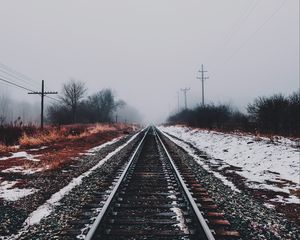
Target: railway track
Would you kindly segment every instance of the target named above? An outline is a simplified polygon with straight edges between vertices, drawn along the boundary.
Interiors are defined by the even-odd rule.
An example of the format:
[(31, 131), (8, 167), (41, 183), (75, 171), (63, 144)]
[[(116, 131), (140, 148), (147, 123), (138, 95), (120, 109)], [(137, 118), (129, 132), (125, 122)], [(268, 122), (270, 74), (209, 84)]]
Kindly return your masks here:
[(193, 171), (189, 167), (179, 160), (174, 161), (170, 155), (162, 139), (162, 135), (155, 127), (149, 127), (124, 169), (116, 181), (113, 188), (105, 202), (103, 202), (98, 215), (86, 236), (85, 239), (89, 240), (102, 239), (210, 239), (238, 239), (239, 233), (230, 229), (230, 223), (224, 219), (223, 214), (217, 211), (217, 207), (207, 193), (193, 175)]

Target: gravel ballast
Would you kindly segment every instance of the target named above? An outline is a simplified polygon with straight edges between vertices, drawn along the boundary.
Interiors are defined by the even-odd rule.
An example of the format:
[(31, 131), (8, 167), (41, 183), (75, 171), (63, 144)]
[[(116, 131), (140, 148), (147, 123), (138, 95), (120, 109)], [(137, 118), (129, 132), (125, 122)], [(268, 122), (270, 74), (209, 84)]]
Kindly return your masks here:
[[(168, 147), (168, 149), (173, 157), (178, 157), (188, 164), (197, 174), (198, 178), (214, 200), (220, 210), (224, 212), (226, 217), (230, 222), (233, 228), (240, 232), (242, 239), (286, 239), (284, 240), (293, 239), (300, 239), (300, 232), (298, 226), (292, 222), (288, 221), (282, 214), (279, 214), (275, 211), (266, 207), (260, 202), (255, 199), (250, 195), (242, 191), (239, 192), (234, 190), (229, 186), (225, 185), (221, 180), (217, 178), (210, 172), (199, 165), (199, 163), (181, 147), (177, 145), (169, 139), (170, 135), (165, 135), (163, 138)], [(200, 152), (198, 149), (194, 148), (194, 154), (200, 158), (205, 157), (203, 152)], [(182, 140), (182, 144), (186, 144)]]
[[(1, 222), (1, 229), (5, 229), (6, 225), (8, 230), (1, 232), (0, 236), (6, 235), (6, 237), (0, 237), (0, 239), (59, 239), (74, 239), (74, 236), (66, 233), (72, 229), (80, 230), (79, 226), (73, 226), (73, 220), (80, 218), (80, 214), (86, 211), (84, 208), (89, 201), (94, 195), (95, 191), (106, 191), (110, 189), (106, 182), (113, 181), (113, 174), (128, 160), (127, 156), (132, 150), (142, 135), (140, 134), (122, 149), (110, 158), (100, 167), (96, 169), (87, 177), (83, 178), (81, 184), (77, 186), (73, 189), (61, 199), (49, 216), (41, 220), (40, 224), (32, 225), (25, 229), (21, 225), (30, 214), (40, 206), (55, 193), (72, 181), (74, 178), (79, 176), (98, 163), (110, 153), (127, 142), (133, 135), (127, 136), (112, 144), (108, 145), (91, 155), (83, 156), (76, 160), (73, 164), (54, 172), (43, 173), (28, 183), (34, 186), (39, 186), (42, 182), (43, 186), (48, 182), (51, 183), (45, 191), (41, 191), (36, 194), (28, 196), (16, 202), (5, 202), (7, 205), (5, 211), (8, 212), (7, 208), (12, 209), (13, 214), (7, 219), (4, 225)], [(15, 215), (19, 224), (11, 226), (11, 218)], [(14, 211), (17, 206), (24, 211), (19, 213)], [(8, 237), (12, 233), (19, 233), (15, 236)], [(20, 236), (20, 233), (23, 229), (24, 231)], [(106, 184), (101, 184), (104, 180)]]

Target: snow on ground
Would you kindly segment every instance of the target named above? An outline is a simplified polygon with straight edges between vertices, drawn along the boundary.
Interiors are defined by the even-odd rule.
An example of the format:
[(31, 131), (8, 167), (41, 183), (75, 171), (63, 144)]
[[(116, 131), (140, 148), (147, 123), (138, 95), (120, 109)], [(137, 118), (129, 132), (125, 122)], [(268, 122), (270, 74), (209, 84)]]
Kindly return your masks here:
[(88, 155), (94, 155), (94, 154), (108, 145), (110, 145), (120, 140), (123, 137), (118, 137), (116, 138), (111, 141), (100, 145), (92, 148), (90, 149), (85, 153), (83, 154)]
[(44, 170), (44, 168), (25, 168), (22, 166), (13, 166), (15, 167), (8, 168), (4, 170), (0, 171), (4, 173), (16, 173), (29, 174), (33, 174), (37, 172), (40, 172)]
[[(67, 185), (51, 196), (44, 204), (40, 206), (28, 216), (23, 225), (22, 229), (16, 234), (7, 237), (1, 238), (0, 239), (18, 239), (29, 227), (31, 225), (39, 224), (42, 219), (50, 215), (53, 210), (55, 206), (59, 205), (59, 201), (73, 189), (77, 186), (80, 185), (83, 180), (83, 178), (87, 177), (94, 171), (98, 168), (102, 166), (105, 162), (120, 151), (131, 142), (135, 139), (140, 132), (139, 132), (134, 135), (126, 142), (108, 154), (94, 166), (79, 176), (75, 178)], [(116, 138), (99, 146), (90, 150), (91, 153), (98, 151), (106, 146), (114, 143), (121, 138)], [(8, 188), (13, 187), (12, 183), (6, 187)], [(0, 195), (2, 192), (1, 187), (4, 182), (0, 185)]]
[(42, 146), (38, 148), (34, 148), (28, 149), (31, 151), (37, 151), (41, 150), (46, 149), (49, 147), (47, 146)]
[(0, 158), (0, 162), (2, 160), (6, 160), (14, 158), (23, 158), (27, 160), (34, 161), (39, 161), (41, 160), (34, 158), (39, 156), (41, 155), (34, 155), (28, 154), (28, 153), (24, 151), (22, 151), (18, 152), (12, 153), (12, 156), (6, 157), (4, 157)]
[[(49, 215), (52, 211), (55, 205), (57, 205), (59, 201), (75, 187), (80, 184), (81, 184), (83, 178), (89, 176), (93, 171), (101, 166), (109, 159), (114, 155), (116, 154), (133, 140), (139, 133), (138, 133), (133, 136), (125, 143), (110, 153), (103, 159), (99, 161), (100, 162), (79, 176), (75, 178), (67, 185), (59, 191), (52, 195), (46, 202), (33, 212), (30, 215), (25, 222), (25, 225), (31, 225), (39, 223), (41, 219)], [(117, 141), (120, 138), (118, 138), (103, 144), (102, 145), (97, 147), (98, 150)]]
[[(275, 142), (271, 142), (269, 138), (261, 138), (258, 140), (255, 136), (231, 134), (205, 130), (193, 129), (187, 127), (175, 126), (164, 127), (162, 125), (159, 129), (191, 144), (198, 149), (213, 158), (209, 160), (211, 165), (216, 165), (220, 169), (233, 166), (237, 168), (235, 172), (246, 178), (247, 184), (250, 188), (266, 189), (290, 194), (290, 190), (295, 190), (299, 189), (299, 161), (300, 155), (299, 148), (295, 147), (298, 143), (285, 138), (278, 138)], [(285, 199), (279, 196), (273, 201), (296, 203), (300, 203), (299, 197), (291, 196)], [(184, 149), (193, 154), (194, 152), (189, 145), (172, 138), (176, 143), (181, 145)], [(219, 173), (213, 172), (220, 178), (228, 185), (234, 185)], [(203, 160), (201, 165), (205, 165)]]
[(31, 194), (35, 192), (37, 190), (33, 189), (28, 189), (12, 188), (19, 182), (17, 181), (2, 181), (4, 182), (0, 183), (0, 198), (1, 198), (7, 201), (15, 201), (20, 199), (21, 198)]

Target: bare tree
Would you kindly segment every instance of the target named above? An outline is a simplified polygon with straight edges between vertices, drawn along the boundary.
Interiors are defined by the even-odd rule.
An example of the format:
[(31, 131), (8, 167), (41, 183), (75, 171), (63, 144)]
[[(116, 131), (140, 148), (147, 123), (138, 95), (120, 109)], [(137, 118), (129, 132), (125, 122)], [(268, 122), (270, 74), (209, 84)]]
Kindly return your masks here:
[(75, 123), (76, 121), (77, 111), (80, 100), (83, 98), (86, 91), (85, 83), (80, 81), (76, 81), (72, 79), (72, 80), (67, 83), (63, 85), (62, 95), (61, 99), (65, 105), (71, 109), (72, 115), (72, 122)]
[(104, 89), (89, 97), (87, 102), (88, 108), (92, 110), (91, 115), (92, 121), (103, 122), (108, 122), (112, 121), (112, 115), (115, 110), (124, 106), (126, 104), (123, 100), (116, 101), (113, 93), (112, 90), (108, 89)]

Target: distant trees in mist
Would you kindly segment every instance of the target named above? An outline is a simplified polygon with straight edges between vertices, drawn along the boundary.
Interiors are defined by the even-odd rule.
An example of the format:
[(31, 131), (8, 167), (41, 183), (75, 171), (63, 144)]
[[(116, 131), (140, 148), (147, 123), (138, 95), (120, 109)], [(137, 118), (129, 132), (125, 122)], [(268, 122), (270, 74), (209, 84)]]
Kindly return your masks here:
[(61, 102), (53, 104), (47, 108), (47, 116), (50, 123), (55, 124), (85, 123), (108, 122), (114, 122), (114, 114), (117, 114), (117, 110), (122, 108), (127, 104), (122, 100), (117, 100), (114, 95), (111, 89), (103, 89), (89, 96), (85, 96), (87, 89), (84, 83), (79, 81), (71, 80), (71, 81), (63, 85), (63, 92), (62, 90)]
[(195, 107), (197, 108), (184, 110), (172, 115), (168, 119), (168, 123), (181, 123), (196, 127), (213, 129), (214, 128), (226, 130), (234, 130), (238, 129), (248, 131), (258, 131), (264, 133), (270, 133), (294, 136), (300, 136), (300, 130), (299, 126), (300, 122), (299, 116), (300, 112), (300, 93), (298, 92), (286, 97), (280, 94), (278, 94), (268, 97), (259, 97), (247, 106), (247, 114), (244, 114), (228, 105), (217, 105), (211, 104)]
[[(73, 80), (71, 80), (63, 85), (59, 100), (59, 101), (50, 103), (46, 100), (45, 120), (51, 124), (64, 124), (81, 123), (112, 122), (116, 120), (120, 122), (137, 123), (141, 123), (142, 119), (137, 110), (125, 103), (125, 101), (116, 99), (115, 95), (111, 89), (101, 89), (87, 97), (87, 89), (84, 82)], [(40, 122), (40, 103), (38, 102), (32, 104), (25, 101), (19, 102), (16, 100), (11, 98), (7, 92), (6, 92), (0, 90), (0, 126), (16, 126), (21, 127), (25, 125), (32, 125), (39, 126)]]
[(40, 105), (34, 104), (29, 103), (25, 101), (20, 102), (14, 99), (12, 99), (8, 93), (0, 91), (0, 126), (5, 125), (31, 125), (35, 124), (39, 121)]

